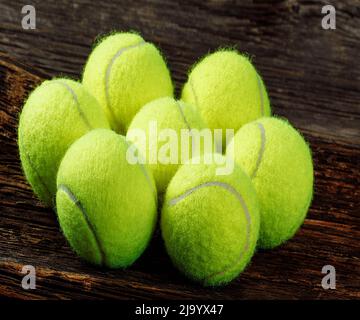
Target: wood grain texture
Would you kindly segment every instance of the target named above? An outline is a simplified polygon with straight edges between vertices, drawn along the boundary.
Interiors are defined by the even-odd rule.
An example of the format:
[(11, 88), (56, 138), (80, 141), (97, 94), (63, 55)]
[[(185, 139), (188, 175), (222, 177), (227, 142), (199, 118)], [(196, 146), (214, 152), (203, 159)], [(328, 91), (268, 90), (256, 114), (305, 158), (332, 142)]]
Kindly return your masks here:
[[(358, 1), (201, 1), (121, 1), (118, 5), (108, 1), (95, 2), (84, 0), (80, 1), (34, 1), (38, 18), (36, 30), (21, 30), (21, 4), (14, 2), (0, 3), (1, 20), (0, 27), (0, 296), (41, 299), (97, 298), (238, 299), (360, 299), (360, 273), (359, 245), (360, 121), (360, 69), (357, 64), (360, 47), (360, 6)], [(239, 278), (224, 288), (206, 289), (190, 282), (178, 273), (167, 257), (158, 230), (146, 253), (130, 269), (114, 271), (98, 269), (84, 263), (70, 250), (59, 228), (54, 212), (42, 206), (33, 194), (22, 173), (16, 144), (18, 114), (29, 92), (43, 80), (60, 74), (79, 78), (95, 37), (113, 30), (139, 30), (147, 40), (156, 43), (163, 51), (168, 61), (178, 92), (186, 78), (187, 70), (199, 57), (221, 46), (234, 46), (250, 55), (267, 85), (275, 114), (287, 117), (305, 136), (312, 148), (315, 168), (315, 191), (314, 200), (304, 225), (292, 240), (283, 246), (271, 251), (261, 251), (256, 254), (251, 264)], [(337, 29), (330, 31), (321, 30), (321, 6), (332, 2), (337, 7)], [(26, 264), (35, 265), (37, 272), (37, 290), (24, 291), (21, 286), (21, 267)], [(321, 268), (327, 264), (333, 265), (337, 271), (337, 290), (324, 290), (321, 286)]]

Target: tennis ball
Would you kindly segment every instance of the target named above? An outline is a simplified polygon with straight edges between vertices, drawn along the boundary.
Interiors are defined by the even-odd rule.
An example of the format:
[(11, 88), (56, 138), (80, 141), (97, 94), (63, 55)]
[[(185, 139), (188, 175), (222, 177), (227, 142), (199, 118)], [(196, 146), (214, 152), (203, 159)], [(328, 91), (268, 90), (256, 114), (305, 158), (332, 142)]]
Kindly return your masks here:
[[(190, 134), (187, 139), (188, 145), (183, 148), (181, 143), (182, 139), (181, 134), (182, 130), (201, 129), (206, 128), (200, 116), (194, 107), (181, 101), (168, 97), (164, 97), (153, 101), (145, 105), (134, 118), (129, 127), (127, 138), (135, 144), (152, 171), (155, 179), (159, 194), (164, 192), (171, 178), (177, 170), (183, 159), (188, 160), (192, 154), (192, 145), (196, 143), (200, 154), (203, 145)], [(145, 135), (142, 138), (137, 135), (138, 130)]]
[(165, 96), (173, 96), (173, 87), (169, 71), (164, 60), (159, 51), (153, 44), (146, 42), (140, 35), (133, 33), (115, 33), (105, 38), (95, 47), (88, 60), (83, 73), (83, 84), (97, 99), (104, 110), (112, 128), (120, 133), (125, 133), (132, 119), (139, 109), (148, 102), (157, 98)]
[(58, 78), (49, 81), (45, 81), (31, 93), (23, 108), (19, 121), (18, 140), (21, 163), (26, 177), (35, 192), (42, 201), (49, 206), (53, 204), (56, 192), (56, 176), (59, 164), (69, 146), (76, 140), (93, 128), (110, 128), (101, 108), (94, 97), (89, 94), (80, 83), (72, 80)]
[(139, 257), (146, 247), (151, 237), (156, 220), (156, 209), (157, 205), (155, 184), (150, 171), (142, 165), (132, 165), (127, 161), (126, 153), (129, 146), (124, 137), (106, 129), (96, 129), (82, 137), (73, 144), (66, 153), (62, 161), (58, 172), (56, 201), (58, 218), (63, 232), (74, 251), (87, 261), (96, 265), (100, 265), (112, 268), (126, 267), (130, 265)]
[(229, 145), (227, 152), (228, 156), (233, 157), (236, 163), (240, 165), (251, 178), (256, 189), (260, 204), (261, 222), (259, 246), (263, 248), (274, 248), (292, 237), (303, 222), (311, 202), (313, 191), (313, 167), (311, 153), (309, 147), (302, 137), (287, 121), (274, 118), (262, 118), (246, 125), (238, 131)]
[[(207, 286), (214, 286), (228, 283), (238, 275), (248, 264), (255, 250), (259, 229), (259, 212), (256, 194), (253, 186), (249, 178), (237, 165), (230, 175), (216, 175), (217, 163), (207, 164), (203, 162), (196, 164), (190, 162), (180, 167), (167, 188), (161, 218), (161, 229), (166, 249), (175, 266), (188, 277)], [(224, 157), (219, 154), (213, 154), (217, 157)]]
[[(240, 127), (249, 122), (263, 116), (269, 116), (271, 112), (269, 100), (265, 86), (261, 78), (247, 56), (239, 54), (236, 50), (221, 50), (209, 55), (208, 55), (195, 65), (188, 76), (188, 80), (183, 88), (181, 97), (184, 101), (192, 104), (196, 106), (200, 112), (204, 120), (211, 129), (232, 129), (236, 132)], [(223, 145), (225, 145), (225, 133), (223, 130)]]

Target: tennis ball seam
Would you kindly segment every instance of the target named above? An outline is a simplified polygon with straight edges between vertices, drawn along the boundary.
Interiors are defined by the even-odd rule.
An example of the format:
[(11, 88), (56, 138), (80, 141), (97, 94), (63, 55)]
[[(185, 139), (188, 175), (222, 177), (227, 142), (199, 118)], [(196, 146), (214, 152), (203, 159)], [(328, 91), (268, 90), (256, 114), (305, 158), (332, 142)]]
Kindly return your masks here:
[(199, 100), (197, 96), (193, 82), (192, 77), (189, 77), (189, 82), (191, 90), (192, 91), (196, 106), (199, 107), (200, 107), (199, 104)]
[(239, 201), (245, 213), (246, 221), (246, 240), (244, 247), (236, 261), (228, 265), (220, 271), (215, 272), (207, 276), (201, 280), (205, 283), (208, 282), (212, 278), (223, 275), (228, 271), (235, 267), (242, 259), (243, 255), (248, 251), (250, 245), (251, 221), (250, 213), (242, 196), (234, 187), (227, 183), (216, 181), (208, 181), (197, 186), (193, 187), (185, 192), (179, 196), (170, 200), (169, 201), (169, 206), (174, 206), (179, 202), (183, 200), (189, 195), (203, 187), (208, 187), (215, 186), (220, 187), (228, 191), (236, 197)]
[(259, 76), (257, 71), (255, 70), (257, 82), (259, 90), (260, 96), (260, 108), (261, 116), (264, 116), (264, 99), (263, 95), (262, 84)]
[[(194, 138), (194, 134), (192, 130), (192, 128), (189, 123), (187, 119), (186, 118), (185, 114), (183, 110), (183, 108), (180, 103), (179, 100), (176, 100), (176, 104), (178, 108), (182, 118), (186, 126), (189, 131), (190, 136), (193, 138)], [(193, 149), (196, 145), (195, 146), (194, 141), (196, 140), (192, 139)], [(218, 149), (217, 145), (216, 147), (216, 151)]]
[[(48, 83), (48, 85), (55, 84), (55, 83), (60, 85), (64, 87), (72, 96), (76, 106), (78, 112), (81, 118), (84, 122), (85, 124), (88, 128), (89, 130), (93, 129), (89, 122), (82, 110), (76, 94), (72, 88), (69, 85), (62, 81), (58, 80), (54, 80), (54, 81)], [(46, 184), (41, 176), (30, 158), (30, 157), (23, 144), (22, 143), (22, 148), (30, 166), (35, 173), (38, 178), (40, 183), (47, 194), (49, 198), (53, 203), (54, 201), (49, 188)], [(21, 135), (21, 141), (23, 140)]]
[[(42, 185), (45, 191), (48, 194), (49, 200), (50, 198), (53, 203), (54, 201), (54, 200), (51, 194), (50, 190), (42, 178), (35, 166), (30, 158), (29, 154), (23, 146), (22, 142), (21, 142), (22, 146), (23, 153), (25, 154), (26, 158), (27, 159), (30, 166), (37, 176), (41, 185)], [(23, 141), (21, 133), (21, 139), (20, 137), (19, 141)]]
[(100, 265), (106, 265), (106, 257), (104, 249), (100, 240), (96, 232), (95, 228), (92, 224), (88, 215), (84, 207), (80, 201), (70, 189), (69, 187), (64, 184), (60, 184), (57, 189), (65, 193), (73, 204), (79, 209), (89, 229), (95, 240), (100, 256)]
[(50, 83), (52, 84), (56, 83), (61, 85), (72, 95), (74, 102), (75, 100), (76, 107), (81, 118), (84, 122), (86, 126), (87, 126), (89, 130), (92, 130), (93, 128), (90, 124), (84, 113), (81, 108), (78, 98), (75, 92), (67, 83), (57, 80), (54, 81)]
[(184, 122), (188, 129), (189, 130), (191, 130), (191, 127), (189, 123), (186, 118), (182, 108), (178, 100), (175, 101), (177, 107)]
[(260, 131), (260, 148), (257, 159), (254, 171), (253, 172), (251, 175), (251, 179), (254, 179), (256, 176), (263, 158), (265, 149), (266, 141), (266, 132), (264, 127), (262, 123), (255, 123), (257, 124)]
[[(156, 187), (153, 186), (151, 179), (144, 165), (142, 156), (140, 152), (138, 152), (139, 164), (140, 167), (149, 185), (153, 195), (154, 195), (154, 200), (156, 205), (157, 203), (157, 192)], [(130, 144), (128, 140), (126, 138), (125, 140), (125, 141), (129, 148), (130, 146)], [(138, 149), (134, 144), (133, 146), (138, 150)]]
[(150, 177), (143, 164), (141, 163), (140, 162), (140, 167), (150, 187), (155, 198), (154, 198), (155, 200), (155, 204), (157, 201), (156, 190), (154, 190), (154, 186), (153, 188)]
[(111, 104), (109, 94), (109, 84), (112, 67), (116, 60), (125, 52), (132, 49), (137, 48), (148, 43), (143, 40), (141, 40), (141, 41), (135, 44), (123, 47), (118, 50), (112, 58), (106, 68), (105, 77), (105, 96), (107, 109), (108, 109), (112, 117), (112, 121), (115, 123), (116, 127), (120, 128), (121, 127), (117, 120), (115, 116), (114, 110), (111, 108)]

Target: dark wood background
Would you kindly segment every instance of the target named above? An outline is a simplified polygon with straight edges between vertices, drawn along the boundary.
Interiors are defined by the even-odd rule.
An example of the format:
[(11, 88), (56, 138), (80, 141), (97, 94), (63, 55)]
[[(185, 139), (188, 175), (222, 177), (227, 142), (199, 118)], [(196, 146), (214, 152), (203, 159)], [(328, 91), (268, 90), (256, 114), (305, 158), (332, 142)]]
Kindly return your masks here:
[[(116, 4), (109, 0), (95, 1), (86, 0), (66, 1), (8, 1), (0, 0), (0, 287), (0, 295), (22, 299), (35, 298), (109, 298), (286, 299), (359, 299), (360, 277), (359, 245), (360, 115), (360, 2), (356, 0), (334, 1), (224, 1), (120, 1)], [(70, 249), (60, 231), (54, 212), (42, 206), (33, 194), (22, 173), (18, 155), (16, 130), (18, 115), (24, 100), (35, 86), (43, 80), (60, 74), (79, 78), (95, 37), (113, 30), (132, 30), (140, 31), (146, 40), (156, 43), (163, 51), (168, 60), (178, 93), (186, 78), (187, 70), (199, 57), (221, 46), (234, 46), (250, 55), (265, 81), (271, 98), (274, 113), (288, 118), (305, 136), (312, 148), (315, 168), (315, 193), (314, 200), (304, 225), (292, 240), (275, 250), (258, 252), (245, 272), (228, 286), (214, 289), (204, 288), (183, 278), (171, 264), (164, 250), (159, 231), (149, 248), (141, 258), (127, 270), (112, 271), (95, 268), (81, 261)], [(337, 30), (322, 30), (321, 25), (321, 7), (326, 4), (334, 4), (337, 10)], [(33, 4), (37, 10), (37, 30), (23, 30), (21, 26), (21, 9), (24, 4)], [(21, 286), (21, 269), (26, 263), (37, 267), (37, 289), (25, 291)], [(332, 264), (337, 270), (337, 290), (324, 290), (321, 285), (323, 265)]]

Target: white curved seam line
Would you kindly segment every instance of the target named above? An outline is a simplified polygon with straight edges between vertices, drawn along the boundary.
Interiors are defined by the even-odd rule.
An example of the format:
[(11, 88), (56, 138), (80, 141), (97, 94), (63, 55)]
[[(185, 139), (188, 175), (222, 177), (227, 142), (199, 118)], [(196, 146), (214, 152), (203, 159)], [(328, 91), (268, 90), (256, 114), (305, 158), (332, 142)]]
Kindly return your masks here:
[(195, 90), (192, 79), (191, 78), (190, 76), (189, 78), (189, 82), (191, 89), (191, 90), (193, 94), (196, 106), (197, 107), (199, 108), (199, 101), (196, 93)]
[(251, 176), (252, 180), (256, 175), (260, 166), (263, 156), (265, 148), (266, 140), (265, 130), (264, 126), (260, 123), (257, 123), (258, 126), (260, 130), (260, 136), (261, 134), (260, 140), (261, 138), (260, 148), (255, 168)]
[[(153, 186), (152, 181), (145, 167), (143, 158), (137, 147), (134, 144), (134, 146), (138, 151), (138, 158), (140, 162), (138, 163), (149, 185), (155, 198), (155, 203), (157, 203), (157, 194), (156, 187)], [(130, 143), (126, 140), (125, 140), (128, 146), (129, 147), (130, 147)]]
[(116, 121), (114, 113), (111, 107), (109, 95), (109, 82), (111, 70), (114, 63), (116, 59), (120, 57), (123, 53), (134, 48), (139, 47), (145, 44), (146, 44), (146, 42), (142, 40), (142, 41), (136, 44), (121, 48), (116, 53), (112, 58), (108, 66), (107, 67), (105, 75), (105, 88), (106, 104), (108, 109), (112, 116), (114, 122), (118, 125), (117, 121)]
[[(50, 191), (50, 190), (37, 170), (25, 148), (23, 146), (23, 142), (21, 142), (22, 148), (21, 148), (23, 151), (28, 161), (30, 166), (34, 171), (36, 175), (37, 175), (41, 185), (43, 185), (44, 188), (46, 193), (47, 193), (53, 204), (54, 206), (54, 199)], [(20, 140), (23, 141), (22, 134)]]
[(96, 243), (100, 254), (100, 259), (101, 259), (100, 263), (102, 266), (105, 262), (106, 257), (100, 241), (87, 213), (81, 203), (67, 186), (61, 183), (58, 187), (58, 191), (63, 191), (81, 212), (83, 216), (90, 231), (94, 237)]
[(235, 262), (229, 265), (222, 270), (218, 272), (212, 274), (204, 278), (203, 281), (207, 281), (211, 278), (216, 276), (223, 275), (227, 271), (232, 268), (241, 261), (242, 257), (249, 248), (251, 219), (249, 211), (243, 198), (239, 192), (234, 188), (230, 185), (226, 183), (215, 181), (211, 181), (199, 185), (195, 187), (190, 189), (178, 197), (174, 198), (169, 201), (169, 205), (172, 206), (176, 204), (184, 199), (189, 195), (195, 191), (205, 187), (216, 186), (221, 187), (233, 194), (239, 201), (245, 213), (246, 221), (247, 221), (246, 228), (246, 236), (244, 248), (241, 252), (239, 257), (237, 258)]
[(191, 135), (191, 128), (186, 118), (181, 105), (178, 100), (177, 102), (176, 100), (176, 104), (179, 111), (184, 122), (188, 129)]
[(264, 116), (264, 99), (263, 95), (262, 84), (259, 76), (256, 71), (256, 76), (259, 90), (260, 96), (260, 108), (261, 116)]
[[(191, 78), (190, 76), (189, 79), (189, 84), (194, 97), (195, 102), (195, 106), (199, 112), (199, 100), (195, 91), (195, 90), (192, 79)], [(214, 141), (215, 147), (215, 152), (217, 152), (223, 148), (221, 148), (220, 147), (216, 141)], [(222, 145), (220, 146), (222, 147)]]
[[(193, 133), (191, 129), (190, 125), (187, 120), (185, 116), (184, 112), (180, 103), (177, 99), (176, 101), (176, 104), (178, 108), (182, 118), (186, 126), (189, 131), (190, 136), (193, 138)], [(192, 147), (192, 149), (195, 149), (195, 140), (193, 139), (191, 139)]]
[(59, 80), (55, 80), (54, 83), (57, 83), (63, 86), (69, 91), (73, 98), (75, 102), (77, 110), (78, 110), (80, 116), (83, 120), (85, 124), (88, 128), (90, 130), (92, 130), (92, 127), (89, 122), (82, 110), (77, 96), (73, 89), (66, 83)]

